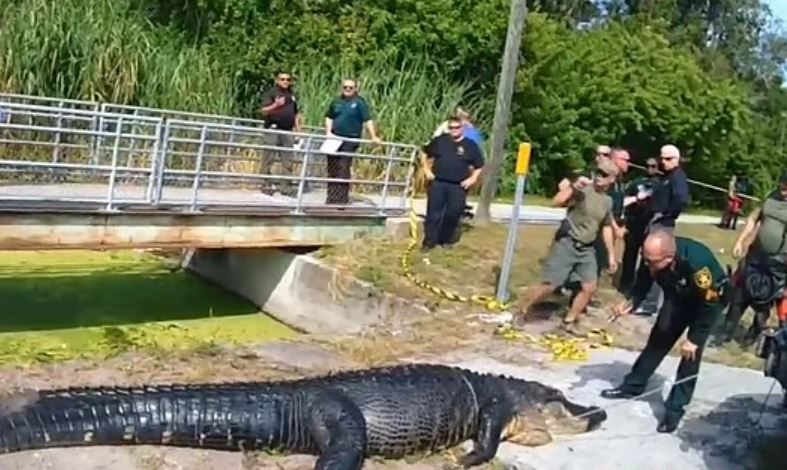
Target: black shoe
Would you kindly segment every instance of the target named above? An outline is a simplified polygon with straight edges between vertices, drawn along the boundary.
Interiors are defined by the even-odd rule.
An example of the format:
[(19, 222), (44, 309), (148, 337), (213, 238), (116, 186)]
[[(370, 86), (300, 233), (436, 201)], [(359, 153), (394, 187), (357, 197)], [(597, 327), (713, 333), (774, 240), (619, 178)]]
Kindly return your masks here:
[(657, 428), (657, 432), (662, 433), (671, 433), (673, 432), (678, 428), (679, 420), (673, 418), (669, 418), (665, 417), (659, 424)]
[(603, 390), (600, 395), (604, 398), (611, 399), (623, 399), (632, 398), (636, 396), (637, 394), (629, 391), (619, 387), (617, 388)]

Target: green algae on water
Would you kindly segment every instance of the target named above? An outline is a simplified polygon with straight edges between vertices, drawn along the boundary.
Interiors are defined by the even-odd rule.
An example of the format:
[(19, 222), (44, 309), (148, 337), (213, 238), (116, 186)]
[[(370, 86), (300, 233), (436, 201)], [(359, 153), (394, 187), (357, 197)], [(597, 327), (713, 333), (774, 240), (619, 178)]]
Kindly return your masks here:
[(61, 361), (70, 359), (110, 357), (128, 351), (160, 352), (189, 350), (213, 346), (261, 342), (292, 337), (296, 332), (267, 315), (261, 314), (253, 304), (201, 279), (174, 268), (175, 263), (149, 253), (130, 250), (103, 251), (63, 250), (28, 252), (0, 252), (0, 293), (4, 314), (0, 316), (0, 364)]

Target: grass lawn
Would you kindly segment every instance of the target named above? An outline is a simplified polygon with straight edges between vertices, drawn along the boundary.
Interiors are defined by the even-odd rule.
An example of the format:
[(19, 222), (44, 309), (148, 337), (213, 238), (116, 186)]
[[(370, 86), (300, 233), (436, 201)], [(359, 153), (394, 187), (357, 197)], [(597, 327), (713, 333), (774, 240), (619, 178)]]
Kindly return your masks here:
[(63, 359), (105, 355), (132, 349), (144, 348), (164, 351), (178, 348), (197, 347), (220, 342), (224, 343), (258, 341), (292, 336), (295, 332), (270, 317), (260, 314), (254, 305), (188, 273), (172, 269), (162, 258), (150, 254), (131, 251), (65, 251), (0, 252), (0, 292), (4, 315), (0, 316), (0, 362)]

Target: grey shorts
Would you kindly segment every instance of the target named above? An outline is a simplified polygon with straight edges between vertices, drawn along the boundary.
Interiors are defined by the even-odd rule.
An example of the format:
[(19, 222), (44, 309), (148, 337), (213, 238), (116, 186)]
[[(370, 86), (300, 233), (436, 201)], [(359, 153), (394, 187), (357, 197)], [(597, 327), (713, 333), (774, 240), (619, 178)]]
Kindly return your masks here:
[(564, 237), (553, 242), (544, 267), (543, 280), (553, 286), (562, 286), (571, 276), (571, 280), (578, 280), (583, 283), (596, 282), (598, 277), (596, 253), (593, 244), (580, 248), (576, 247), (571, 237)]

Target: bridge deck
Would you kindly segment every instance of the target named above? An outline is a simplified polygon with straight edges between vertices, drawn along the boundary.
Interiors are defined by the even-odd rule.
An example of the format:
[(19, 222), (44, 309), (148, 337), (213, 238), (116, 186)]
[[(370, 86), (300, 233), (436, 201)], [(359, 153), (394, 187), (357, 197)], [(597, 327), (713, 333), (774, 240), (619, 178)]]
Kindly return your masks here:
[[(59, 211), (79, 212), (103, 210), (109, 199), (107, 185), (95, 184), (64, 183), (60, 184), (0, 185), (0, 212)], [(297, 198), (279, 194), (270, 195), (262, 193), (259, 189), (249, 188), (220, 189), (200, 188), (196, 202), (198, 211), (193, 213), (260, 215), (289, 214), (298, 203)], [(147, 187), (140, 185), (122, 185), (115, 186), (113, 198), (113, 209), (125, 212), (150, 212), (178, 210), (192, 203), (193, 190), (189, 188), (173, 187), (164, 187), (157, 205), (151, 205), (146, 199)], [(320, 216), (370, 216), (379, 217), (382, 207), (380, 195), (351, 195), (349, 204), (342, 207), (326, 206), (326, 190), (303, 193), (300, 209), (305, 214)], [(391, 215), (392, 207), (400, 206), (403, 214), (408, 203), (400, 196), (388, 196), (385, 205), (387, 215)]]

